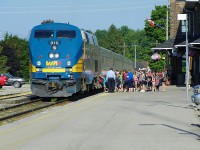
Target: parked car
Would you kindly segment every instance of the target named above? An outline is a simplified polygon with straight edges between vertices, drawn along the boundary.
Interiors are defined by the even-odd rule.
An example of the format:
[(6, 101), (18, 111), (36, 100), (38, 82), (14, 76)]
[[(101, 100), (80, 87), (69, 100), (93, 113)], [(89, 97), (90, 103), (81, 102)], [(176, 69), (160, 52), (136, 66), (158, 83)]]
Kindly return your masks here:
[(192, 102), (196, 104), (197, 105), (199, 105), (200, 103), (200, 85), (198, 85), (194, 87), (194, 92), (193, 90), (194, 93), (191, 97)]
[(15, 88), (20, 88), (24, 83), (25, 85), (25, 80), (23, 78), (19, 77), (15, 77), (13, 76), (9, 73), (4, 73), (6, 74), (1, 74), (1, 76), (5, 76), (9, 79), (5, 82), (6, 87), (7, 86), (13, 85)]
[(9, 79), (5, 76), (0, 76), (0, 87), (1, 89), (3, 85), (4, 86), (6, 81)]

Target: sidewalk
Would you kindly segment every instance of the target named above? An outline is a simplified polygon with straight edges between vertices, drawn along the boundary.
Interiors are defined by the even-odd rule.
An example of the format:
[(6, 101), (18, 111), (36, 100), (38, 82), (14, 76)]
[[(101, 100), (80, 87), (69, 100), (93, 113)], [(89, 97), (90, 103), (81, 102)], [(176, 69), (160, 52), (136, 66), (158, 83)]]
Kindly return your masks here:
[[(20, 120), (0, 127), (0, 149), (19, 150), (56, 150), (54, 149), (65, 150), (67, 149), (74, 150), (132, 150), (130, 149), (139, 150), (198, 150), (200, 147), (200, 130), (199, 126), (200, 122), (199, 118), (194, 110), (187, 104), (186, 97), (186, 89), (182, 87), (171, 86), (167, 88), (166, 92), (146, 92), (142, 93), (138, 92), (128, 92), (102, 93), (79, 100), (66, 105), (59, 106)], [(192, 89), (190, 89), (189, 94), (192, 93)]]

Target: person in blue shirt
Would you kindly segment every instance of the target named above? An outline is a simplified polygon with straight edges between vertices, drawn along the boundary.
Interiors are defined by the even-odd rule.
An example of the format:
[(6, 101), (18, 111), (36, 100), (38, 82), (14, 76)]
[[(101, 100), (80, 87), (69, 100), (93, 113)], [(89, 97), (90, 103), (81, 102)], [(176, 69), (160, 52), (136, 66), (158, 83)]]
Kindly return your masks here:
[(128, 91), (133, 89), (133, 82), (134, 80), (133, 79), (134, 77), (132, 72), (130, 71), (129, 70), (127, 77), (127, 93)]

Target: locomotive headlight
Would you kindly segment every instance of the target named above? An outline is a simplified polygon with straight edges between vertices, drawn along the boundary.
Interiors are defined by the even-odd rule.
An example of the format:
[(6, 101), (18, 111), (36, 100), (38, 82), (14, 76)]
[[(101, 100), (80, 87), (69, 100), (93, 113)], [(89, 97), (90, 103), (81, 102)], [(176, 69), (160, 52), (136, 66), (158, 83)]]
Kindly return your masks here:
[(54, 58), (54, 54), (52, 53), (50, 53), (49, 56), (49, 58)]
[(57, 50), (57, 46), (55, 45), (53, 45), (52, 48), (53, 50)]
[(71, 61), (67, 61), (67, 65), (70, 66), (71, 65)]
[(37, 61), (37, 66), (41, 66), (41, 61)]
[(53, 56), (55, 56), (55, 58), (59, 58), (59, 53), (57, 53)]

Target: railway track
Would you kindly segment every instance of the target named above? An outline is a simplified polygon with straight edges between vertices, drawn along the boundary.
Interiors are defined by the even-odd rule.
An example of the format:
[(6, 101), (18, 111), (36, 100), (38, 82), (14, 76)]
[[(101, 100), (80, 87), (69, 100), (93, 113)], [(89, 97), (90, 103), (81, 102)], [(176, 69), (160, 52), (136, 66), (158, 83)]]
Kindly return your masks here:
[(54, 102), (47, 102), (43, 100), (45, 99), (39, 99), (32, 101), (17, 105), (13, 106), (11, 106), (3, 108), (0, 109), (0, 120), (1, 122), (4, 121), (21, 116), (34, 112), (38, 110), (40, 110), (46, 108), (62, 103), (65, 103), (69, 100), (65, 99), (60, 101)]
[(31, 92), (24, 92), (20, 93), (10, 94), (4, 95), (0, 95), (0, 100), (5, 100), (6, 99), (19, 97), (24, 96), (29, 96), (33, 93)]
[(26, 115), (37, 111), (40, 110), (54, 106), (60, 105), (64, 105), (72, 102), (75, 101), (82, 99), (86, 97), (88, 97), (99, 93), (100, 92), (99, 90), (91, 93), (89, 93), (82, 95), (76, 95), (71, 97), (65, 98), (61, 98), (54, 102), (49, 102), (49, 98), (48, 100), (44, 98), (40, 98), (26, 102), (17, 105), (5, 107), (4, 108), (0, 108), (0, 125), (8, 122), (12, 122), (21, 118)]

